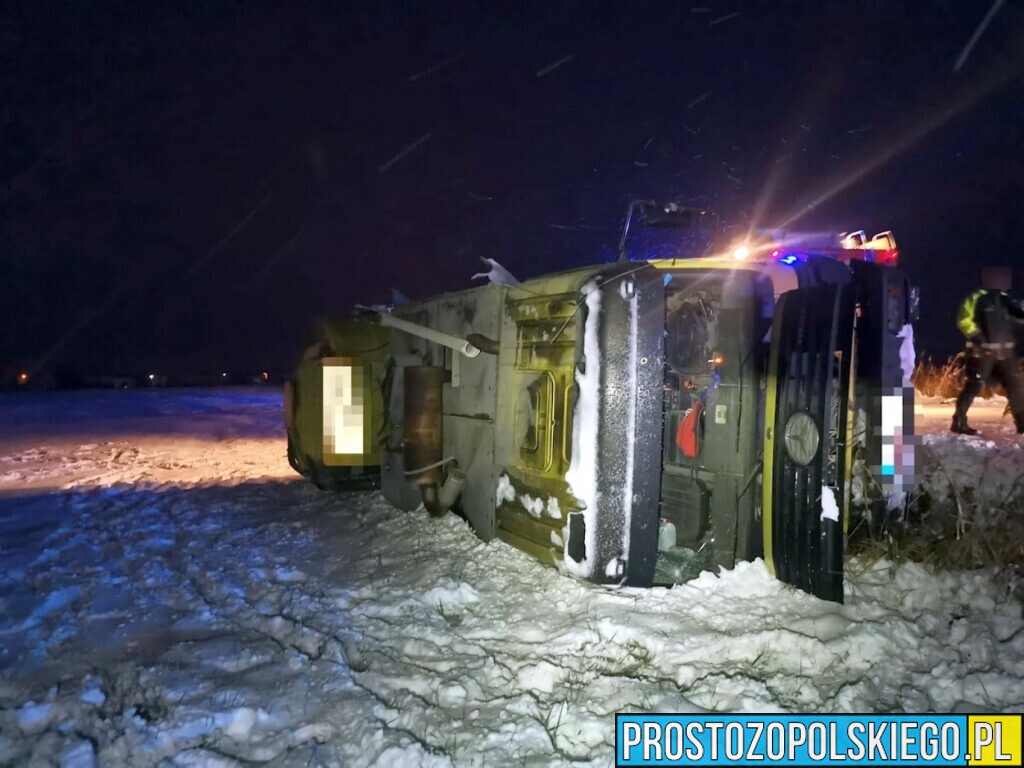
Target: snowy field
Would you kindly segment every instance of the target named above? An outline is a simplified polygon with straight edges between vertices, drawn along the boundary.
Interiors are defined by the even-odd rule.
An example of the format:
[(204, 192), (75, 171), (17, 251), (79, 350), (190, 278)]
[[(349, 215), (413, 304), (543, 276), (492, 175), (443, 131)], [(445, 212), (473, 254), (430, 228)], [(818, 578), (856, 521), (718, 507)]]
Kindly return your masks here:
[[(621, 710), (971, 711), (1024, 709), (1024, 628), (1018, 584), (1005, 573), (929, 573), (917, 565), (851, 564), (846, 606), (826, 603), (780, 585), (757, 561), (671, 589), (605, 589), (576, 581), (500, 543), (481, 544), (458, 518), (393, 511), (375, 494), (324, 494), (291, 473), (285, 458), (280, 393), (271, 389), (0, 395), (0, 764), (35, 765), (511, 765), (612, 764), (613, 714)], [(941, 459), (946, 483), (1005, 500), (1024, 473), (1024, 454), (998, 404), (979, 404), (971, 418), (987, 435), (973, 440), (946, 435), (951, 406), (929, 401), (919, 409), (928, 449)]]

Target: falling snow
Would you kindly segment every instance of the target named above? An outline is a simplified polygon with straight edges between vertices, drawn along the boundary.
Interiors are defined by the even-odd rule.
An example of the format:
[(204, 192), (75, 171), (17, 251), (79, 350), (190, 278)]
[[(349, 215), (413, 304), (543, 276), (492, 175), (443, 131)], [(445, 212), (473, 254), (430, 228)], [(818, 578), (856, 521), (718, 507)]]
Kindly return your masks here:
[(700, 95), (687, 104), (687, 108), (691, 109), (699, 104), (708, 98), (711, 92), (705, 92)]
[(431, 135), (429, 132), (424, 134), (403, 149), (390, 159), (377, 168), (378, 174), (382, 174), (388, 170), (399, 161), (414, 151), (420, 146), (430, 139)]
[(575, 58), (575, 54), (568, 54), (543, 67), (535, 72), (535, 76), (538, 78), (542, 77), (570, 62)]
[(740, 12), (736, 11), (716, 18), (708, 22), (708, 27), (715, 26), (732, 20), (740, 16)]

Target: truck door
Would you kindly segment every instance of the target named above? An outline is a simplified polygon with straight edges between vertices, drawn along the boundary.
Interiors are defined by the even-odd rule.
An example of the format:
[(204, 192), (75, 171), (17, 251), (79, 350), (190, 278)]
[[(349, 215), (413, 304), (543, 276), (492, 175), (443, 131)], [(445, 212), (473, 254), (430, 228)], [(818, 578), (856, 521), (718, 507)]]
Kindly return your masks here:
[(846, 448), (853, 345), (854, 293), (849, 285), (821, 285), (788, 292), (781, 296), (774, 313), (765, 400), (764, 456), (762, 514), (765, 560), (769, 569), (778, 579), (824, 599), (843, 602), (844, 521), (849, 468)]

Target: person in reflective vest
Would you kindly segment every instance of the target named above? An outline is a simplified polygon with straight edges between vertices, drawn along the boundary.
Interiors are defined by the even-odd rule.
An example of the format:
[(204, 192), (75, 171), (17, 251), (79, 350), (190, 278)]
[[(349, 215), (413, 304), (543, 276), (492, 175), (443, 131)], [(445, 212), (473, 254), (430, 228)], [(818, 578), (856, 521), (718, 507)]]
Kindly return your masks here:
[(1024, 304), (1007, 293), (1011, 286), (1011, 274), (1008, 268), (986, 267), (982, 274), (983, 288), (971, 294), (963, 301), (958, 312), (957, 325), (966, 340), (966, 382), (957, 400), (951, 428), (954, 433), (972, 435), (979, 433), (968, 425), (967, 413), (974, 399), (986, 385), (996, 381), (1004, 387), (1018, 433), (1024, 433), (1024, 381), (1016, 351), (1017, 325), (1024, 322)]

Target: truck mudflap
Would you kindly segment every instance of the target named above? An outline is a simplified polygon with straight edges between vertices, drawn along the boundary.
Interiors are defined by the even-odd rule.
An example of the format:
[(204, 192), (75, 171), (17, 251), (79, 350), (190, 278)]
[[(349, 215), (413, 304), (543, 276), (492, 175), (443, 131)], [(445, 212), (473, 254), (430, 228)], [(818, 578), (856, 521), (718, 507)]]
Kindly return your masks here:
[(822, 285), (784, 293), (775, 310), (766, 389), (762, 515), (765, 561), (770, 571), (782, 581), (829, 601), (843, 602), (844, 530), (849, 469), (846, 447), (855, 298), (851, 285)]
[(662, 275), (653, 269), (632, 266), (609, 269), (587, 283), (581, 290), (582, 358), (576, 374), (577, 390), (573, 427), (572, 462), (566, 477), (572, 493), (581, 501), (582, 511), (569, 514), (564, 563), (568, 570), (596, 582), (648, 586), (653, 582), (657, 553), (661, 464), (662, 402), (661, 393), (664, 359), (664, 284)]

